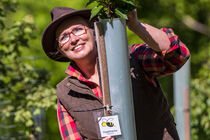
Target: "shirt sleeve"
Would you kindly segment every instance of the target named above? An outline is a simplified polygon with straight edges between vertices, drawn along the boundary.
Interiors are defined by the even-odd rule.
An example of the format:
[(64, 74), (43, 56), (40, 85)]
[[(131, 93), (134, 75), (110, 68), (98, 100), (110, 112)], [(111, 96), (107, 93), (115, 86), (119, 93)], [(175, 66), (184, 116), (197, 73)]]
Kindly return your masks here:
[(162, 76), (170, 74), (175, 72), (180, 68), (183, 66), (190, 56), (190, 53), (188, 49), (182, 42), (178, 37), (178, 36), (174, 34), (173, 30), (169, 28), (162, 28), (161, 30), (166, 33), (170, 41), (170, 47), (168, 50), (160, 52), (157, 52), (153, 50), (146, 44), (137, 44), (133, 45), (131, 49), (133, 54), (135, 55), (138, 60), (140, 60), (140, 64), (141, 64), (145, 72), (149, 79), (153, 79), (159, 76)]
[(61, 104), (59, 100), (57, 102), (57, 115), (59, 127), (60, 132), (62, 139), (63, 140), (82, 140), (82, 138), (79, 133), (77, 129), (76, 125), (73, 119), (69, 114), (62, 104)]

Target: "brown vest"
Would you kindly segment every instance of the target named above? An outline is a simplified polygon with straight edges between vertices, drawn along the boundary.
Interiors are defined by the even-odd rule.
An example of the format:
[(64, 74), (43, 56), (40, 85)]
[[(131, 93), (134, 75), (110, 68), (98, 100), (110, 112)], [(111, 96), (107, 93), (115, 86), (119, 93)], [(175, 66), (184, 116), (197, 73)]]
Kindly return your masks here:
[[(173, 117), (170, 112), (166, 99), (158, 83), (157, 88), (145, 78), (145, 75), (140, 63), (134, 58), (136, 57), (131, 55), (130, 62), (130, 66), (132, 82), (133, 95), (135, 114), (136, 127), (137, 131), (137, 136), (138, 140), (162, 140), (164, 128), (168, 127), (167, 125), (173, 122)], [(84, 83), (80, 81), (73, 77), (68, 77), (60, 82), (57, 86), (57, 94), (58, 98), (63, 105), (69, 113), (73, 118), (76, 123), (78, 130), (83, 138), (93, 140), (101, 139), (97, 122), (98, 117), (103, 116), (103, 103), (95, 96), (90, 88)]]

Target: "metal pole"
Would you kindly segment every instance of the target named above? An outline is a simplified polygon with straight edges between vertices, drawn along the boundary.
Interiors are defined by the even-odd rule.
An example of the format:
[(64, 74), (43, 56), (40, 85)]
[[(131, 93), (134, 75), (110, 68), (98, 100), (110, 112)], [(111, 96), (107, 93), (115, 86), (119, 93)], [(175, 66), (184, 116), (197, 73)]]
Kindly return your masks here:
[(190, 60), (188, 60), (184, 66), (177, 72), (174, 75), (174, 93), (175, 107), (175, 111), (177, 126), (177, 130), (179, 134), (180, 138), (180, 140), (190, 140), (190, 115), (189, 98), (189, 94), (190, 76)]
[(108, 76), (109, 82), (110, 94), (112, 109), (112, 114), (117, 116), (118, 114), (122, 133), (121, 137), (117, 137), (118, 140), (136, 140), (136, 134), (135, 119), (133, 105), (133, 100), (131, 80), (130, 71), (130, 66), (128, 56), (128, 49), (127, 36), (125, 20), (119, 19), (114, 19), (110, 20), (102, 21), (101, 20), (104, 34), (105, 45), (106, 51), (106, 55), (108, 71)]

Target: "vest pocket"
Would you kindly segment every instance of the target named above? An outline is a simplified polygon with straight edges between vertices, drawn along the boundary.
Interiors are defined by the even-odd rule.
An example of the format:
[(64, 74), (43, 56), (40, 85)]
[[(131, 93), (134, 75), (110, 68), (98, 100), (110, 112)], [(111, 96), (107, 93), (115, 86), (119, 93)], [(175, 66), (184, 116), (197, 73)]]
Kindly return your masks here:
[(104, 110), (103, 107), (93, 105), (89, 104), (83, 104), (83, 107), (79, 106), (71, 108), (68, 112), (70, 112), (70, 113), (75, 120), (79, 133), (85, 138), (93, 140), (97, 140), (102, 139), (101, 137), (99, 128), (98, 123), (98, 118), (103, 117), (104, 113), (103, 114)]

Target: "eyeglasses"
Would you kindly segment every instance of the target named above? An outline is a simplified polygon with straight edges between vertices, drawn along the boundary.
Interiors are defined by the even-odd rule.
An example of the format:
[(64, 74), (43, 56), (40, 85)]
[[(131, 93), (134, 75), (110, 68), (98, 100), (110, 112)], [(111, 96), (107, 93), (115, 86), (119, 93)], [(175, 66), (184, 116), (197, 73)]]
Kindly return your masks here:
[(70, 34), (72, 34), (76, 36), (80, 36), (84, 34), (86, 34), (86, 30), (85, 26), (78, 26), (74, 28), (73, 28), (71, 32), (67, 32), (62, 34), (58, 37), (58, 41), (61, 46), (62, 46), (70, 40)]

